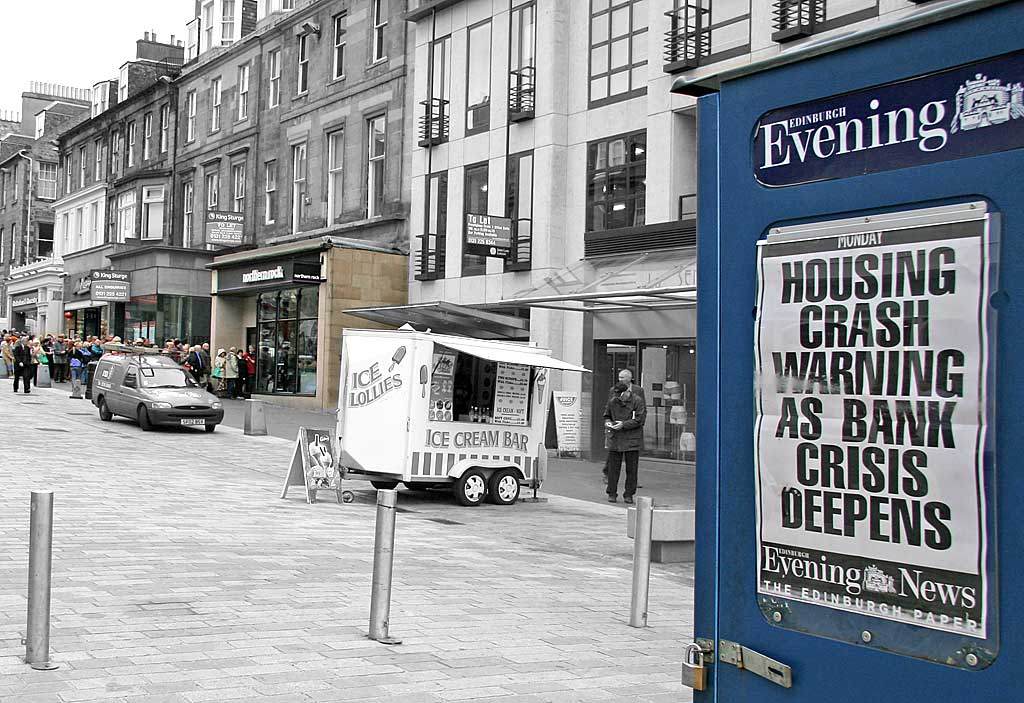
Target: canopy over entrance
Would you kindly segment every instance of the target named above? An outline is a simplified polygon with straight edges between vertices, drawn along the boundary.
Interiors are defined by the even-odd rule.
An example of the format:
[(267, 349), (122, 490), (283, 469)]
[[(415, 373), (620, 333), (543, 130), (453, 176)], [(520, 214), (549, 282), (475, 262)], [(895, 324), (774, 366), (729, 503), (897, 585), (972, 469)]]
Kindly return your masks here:
[(540, 283), (509, 291), (498, 301), (486, 304), (487, 310), (444, 302), (435, 302), (346, 310), (348, 314), (395, 326), (409, 323), (428, 327), (435, 332), (487, 339), (527, 339), (529, 335), (529, 318), (498, 311), (536, 307), (595, 313), (634, 310), (658, 310), (693, 306), (696, 301), (696, 250), (690, 248), (581, 260), (568, 267), (549, 274), (535, 272), (534, 279), (541, 279)]

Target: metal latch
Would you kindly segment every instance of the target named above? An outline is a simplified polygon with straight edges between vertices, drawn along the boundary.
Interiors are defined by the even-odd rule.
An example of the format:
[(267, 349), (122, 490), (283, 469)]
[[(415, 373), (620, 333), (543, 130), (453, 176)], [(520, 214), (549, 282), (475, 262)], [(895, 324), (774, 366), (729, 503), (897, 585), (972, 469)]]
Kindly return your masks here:
[(792, 688), (792, 671), (790, 667), (738, 643), (726, 640), (719, 640), (719, 657), (720, 662), (731, 664), (740, 669), (747, 670), (785, 688)]

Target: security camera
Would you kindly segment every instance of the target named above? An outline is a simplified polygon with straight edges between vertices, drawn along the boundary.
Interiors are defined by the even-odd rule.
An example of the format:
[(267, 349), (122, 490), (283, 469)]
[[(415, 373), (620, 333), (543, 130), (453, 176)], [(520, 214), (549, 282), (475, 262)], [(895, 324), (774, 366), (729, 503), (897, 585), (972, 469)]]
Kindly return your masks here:
[(301, 24), (301, 28), (304, 33), (309, 34), (315, 34), (319, 37), (321, 30), (320, 25), (316, 23), (310, 21), (306, 21)]

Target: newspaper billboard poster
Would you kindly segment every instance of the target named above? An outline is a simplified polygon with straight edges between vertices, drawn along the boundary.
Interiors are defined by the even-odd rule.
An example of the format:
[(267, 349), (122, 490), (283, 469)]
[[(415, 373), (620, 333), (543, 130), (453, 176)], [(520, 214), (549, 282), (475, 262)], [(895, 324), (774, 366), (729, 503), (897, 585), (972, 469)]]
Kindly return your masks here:
[(205, 227), (206, 243), (213, 244), (235, 246), (244, 243), (245, 218), (244, 213), (211, 211), (207, 211)]
[(901, 212), (868, 226), (818, 223), (771, 235), (758, 246), (758, 304), (755, 327), (755, 400), (754, 455), (757, 502), (758, 595), (782, 598), (985, 640), (991, 586), (986, 567), (988, 516), (984, 482), (986, 434), (989, 423), (989, 280), (993, 266), (988, 217), (983, 214), (924, 218)]
[(465, 237), (466, 252), (491, 257), (506, 258), (511, 249), (512, 243), (512, 222), (510, 218), (478, 214), (466, 214)]
[(553, 391), (553, 406), (559, 452), (566, 454), (575, 454), (580, 452), (581, 448), (582, 411), (580, 404), (580, 394), (561, 391)]
[(109, 302), (126, 302), (130, 300), (131, 273), (126, 271), (100, 270), (93, 270), (91, 274), (90, 293), (91, 300)]

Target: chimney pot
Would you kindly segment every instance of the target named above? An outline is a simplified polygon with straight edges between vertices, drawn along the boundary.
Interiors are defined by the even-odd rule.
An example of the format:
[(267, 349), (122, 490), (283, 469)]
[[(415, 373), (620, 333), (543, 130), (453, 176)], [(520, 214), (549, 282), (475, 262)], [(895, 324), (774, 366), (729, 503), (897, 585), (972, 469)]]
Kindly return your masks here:
[(144, 41), (149, 41), (149, 32), (147, 31), (145, 32), (144, 33)]

